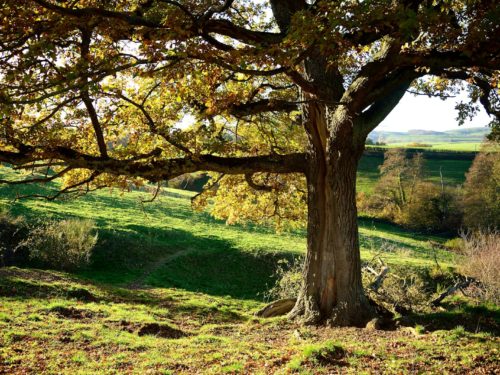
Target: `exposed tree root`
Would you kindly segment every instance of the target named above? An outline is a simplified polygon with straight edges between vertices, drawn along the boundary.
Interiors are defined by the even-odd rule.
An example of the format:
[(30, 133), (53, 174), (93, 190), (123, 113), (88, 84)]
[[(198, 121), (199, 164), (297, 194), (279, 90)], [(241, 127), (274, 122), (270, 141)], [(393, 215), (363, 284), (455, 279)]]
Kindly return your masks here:
[(349, 310), (338, 307), (333, 310), (330, 316), (326, 318), (322, 318), (318, 309), (310, 308), (306, 308), (306, 304), (303, 301), (298, 303), (296, 298), (289, 298), (273, 301), (254, 314), (259, 317), (267, 318), (286, 315), (291, 320), (296, 320), (305, 325), (319, 325), (323, 324), (331, 326), (353, 326), (364, 327), (370, 322), (377, 320), (377, 329), (386, 328), (393, 325), (393, 314), (389, 309), (369, 298), (368, 299), (368, 307), (363, 309), (363, 313), (351, 314)]
[(256, 313), (255, 316), (266, 318), (280, 316), (287, 314), (293, 309), (296, 303), (296, 298), (289, 298), (287, 299), (283, 299), (275, 301), (267, 305)]

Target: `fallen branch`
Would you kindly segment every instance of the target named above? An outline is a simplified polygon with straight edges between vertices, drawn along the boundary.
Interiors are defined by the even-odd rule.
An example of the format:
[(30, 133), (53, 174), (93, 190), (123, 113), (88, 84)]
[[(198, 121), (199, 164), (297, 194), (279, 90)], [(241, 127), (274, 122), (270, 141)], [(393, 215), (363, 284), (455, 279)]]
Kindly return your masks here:
[(381, 286), (383, 282), (389, 271), (389, 267), (386, 266), (381, 269), (381, 271), (376, 275), (376, 279), (370, 284), (370, 288), (375, 292), (379, 291), (378, 290)]
[(471, 284), (473, 280), (471, 279), (467, 279), (465, 280), (456, 282), (453, 286), (449, 287), (446, 291), (440, 294), (437, 298), (432, 301), (431, 300), (431, 305), (435, 307), (439, 306), (444, 298), (455, 293), (457, 291), (461, 289), (465, 288)]

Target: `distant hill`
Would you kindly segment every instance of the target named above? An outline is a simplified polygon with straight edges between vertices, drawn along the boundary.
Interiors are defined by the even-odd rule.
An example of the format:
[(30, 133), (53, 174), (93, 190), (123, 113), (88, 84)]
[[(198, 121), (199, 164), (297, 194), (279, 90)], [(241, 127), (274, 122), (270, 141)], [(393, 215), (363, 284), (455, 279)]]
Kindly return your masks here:
[(441, 131), (424, 130), (414, 129), (407, 132), (374, 131), (368, 137), (374, 141), (382, 141), (386, 143), (422, 142), (429, 143), (458, 142), (481, 142), (490, 130), (488, 127), (478, 127), (476, 128), (462, 128), (439, 132)]

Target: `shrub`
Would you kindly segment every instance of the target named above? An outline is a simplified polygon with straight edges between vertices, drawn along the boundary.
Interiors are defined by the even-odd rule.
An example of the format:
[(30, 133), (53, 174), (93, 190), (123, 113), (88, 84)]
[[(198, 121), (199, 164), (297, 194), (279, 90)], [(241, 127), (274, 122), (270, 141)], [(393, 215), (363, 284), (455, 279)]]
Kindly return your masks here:
[(283, 259), (278, 262), (277, 268), (273, 276), (276, 280), (275, 285), (267, 291), (264, 296), (267, 300), (274, 300), (290, 298), (295, 298), (298, 296), (302, 283), (302, 272), (304, 261), (304, 257), (299, 257), (292, 260)]
[(481, 299), (495, 303), (500, 303), (500, 269), (500, 232), (497, 230), (481, 231), (462, 235), (464, 257), (460, 265), (461, 271), (467, 276), (473, 277), (481, 282), (483, 286), (479, 291), (478, 295)]
[(89, 264), (92, 251), (97, 242), (98, 235), (95, 229), (95, 223), (90, 220), (68, 219), (60, 221), (46, 221), (32, 228), (27, 239), (22, 242), (22, 246), (28, 250), (30, 258), (52, 268), (64, 270), (72, 270), (83, 267)]
[(410, 228), (420, 230), (431, 232), (446, 231), (456, 232), (460, 225), (461, 221), (461, 214), (458, 203), (457, 195), (454, 189), (448, 188), (443, 188), (439, 185), (428, 182), (421, 182), (416, 185), (411, 199), (402, 209), (400, 213), (396, 218), (396, 222)]
[(22, 217), (15, 217), (4, 211), (0, 211), (0, 266), (16, 265), (20, 265), (28, 260), (27, 252), (19, 247), (20, 242), (26, 237), (27, 227), (26, 223)]

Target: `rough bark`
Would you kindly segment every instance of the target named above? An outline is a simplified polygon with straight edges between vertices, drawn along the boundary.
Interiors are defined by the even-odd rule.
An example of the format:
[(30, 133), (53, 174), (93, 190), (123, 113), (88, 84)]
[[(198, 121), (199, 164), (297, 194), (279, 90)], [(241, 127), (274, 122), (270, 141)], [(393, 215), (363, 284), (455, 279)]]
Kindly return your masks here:
[(305, 111), (306, 129), (309, 135), (308, 168), (306, 174), (308, 185), (308, 228), (307, 253), (304, 270), (303, 286), (294, 308), (288, 315), (292, 318), (298, 318), (309, 324), (329, 323), (335, 325), (345, 325), (363, 326), (375, 316), (375, 312), (365, 296), (362, 285), (356, 202), (356, 177), (357, 165), (363, 149), (363, 144), (359, 145), (354, 134), (354, 125), (346, 111), (339, 107), (333, 108), (323, 104), (316, 103), (308, 105)]

